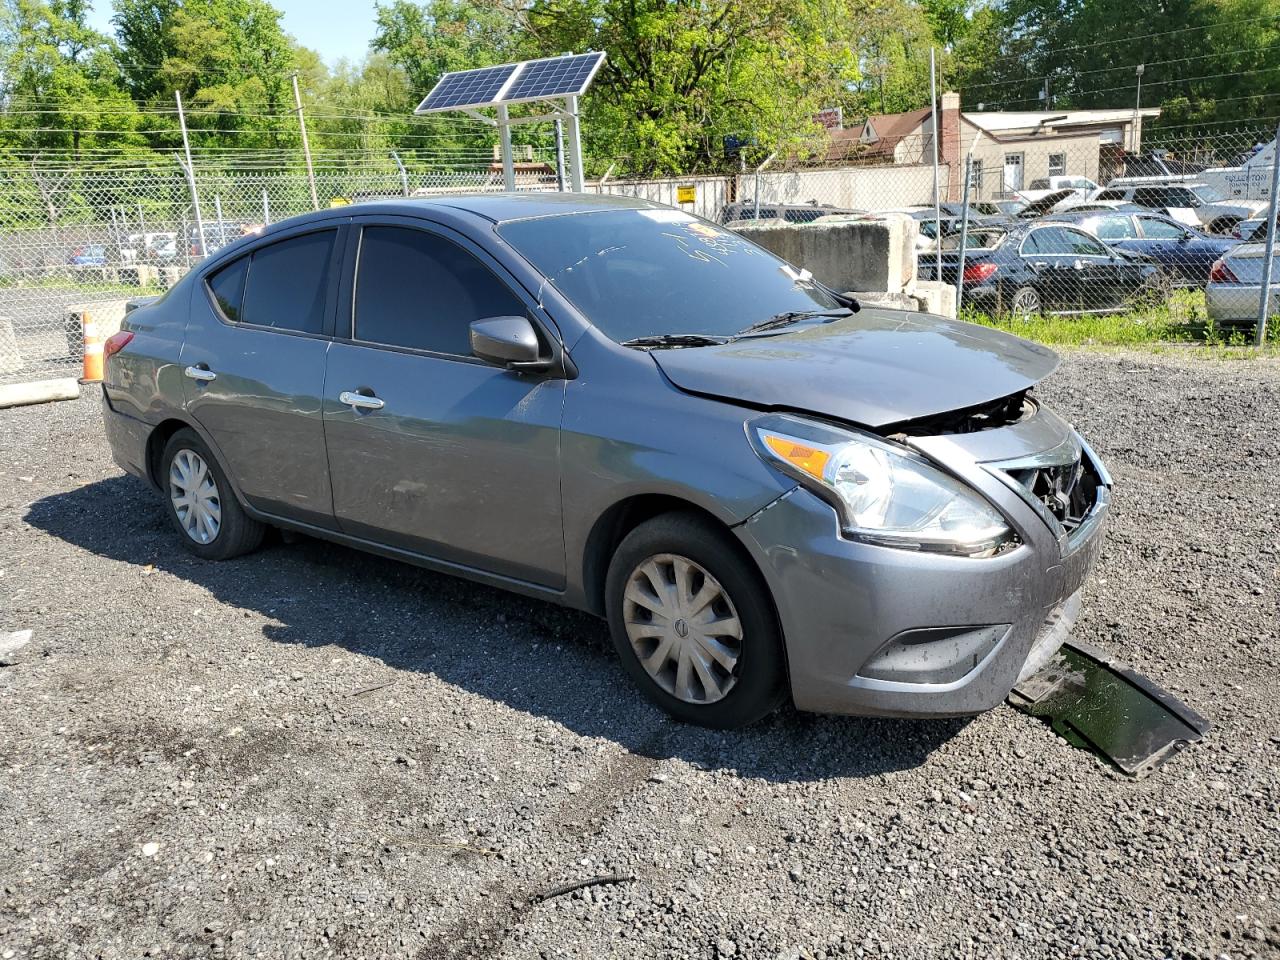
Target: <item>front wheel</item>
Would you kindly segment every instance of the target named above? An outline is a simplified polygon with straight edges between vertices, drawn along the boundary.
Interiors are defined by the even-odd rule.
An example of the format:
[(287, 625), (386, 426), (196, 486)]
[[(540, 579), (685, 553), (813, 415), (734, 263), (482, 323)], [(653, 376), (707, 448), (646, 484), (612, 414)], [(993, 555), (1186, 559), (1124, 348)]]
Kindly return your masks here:
[(664, 514), (639, 526), (622, 541), (611, 562), (606, 581), (606, 610), (612, 638), (625, 669), (650, 700), (680, 720), (710, 727), (735, 728), (754, 722), (775, 709), (783, 697), (785, 675), (780, 631), (765, 583), (742, 549), (727, 533), (696, 514)]
[(205, 559), (216, 560), (228, 559), (251, 551), (259, 545), (264, 533), (263, 525), (246, 514), (236, 499), (224, 474), (204, 443), (192, 429), (181, 429), (169, 440), (162, 455), (160, 476), (170, 519), (181, 535), (184, 546), (193, 553)]

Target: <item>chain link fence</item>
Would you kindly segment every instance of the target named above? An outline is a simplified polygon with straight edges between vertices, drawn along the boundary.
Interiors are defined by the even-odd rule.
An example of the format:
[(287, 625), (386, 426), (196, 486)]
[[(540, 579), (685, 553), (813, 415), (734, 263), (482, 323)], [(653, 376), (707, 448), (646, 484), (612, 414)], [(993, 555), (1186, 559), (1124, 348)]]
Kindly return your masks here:
[[(1176, 130), (1144, 136), (1133, 116), (1095, 123), (1041, 121), (1031, 128), (1015, 114), (960, 114), (945, 105), (936, 145), (926, 110), (914, 129), (885, 136), (871, 124), (834, 132), (807, 155), (736, 157), (737, 172), (661, 179), (596, 178), (587, 189), (653, 199), (729, 226), (747, 221), (818, 224), (896, 217), (909, 221), (916, 268), (905, 282), (955, 287), (962, 315), (1119, 314), (1136, 323), (1157, 323), (1206, 336), (1250, 337), (1259, 319), (1273, 180), (1275, 139), (1263, 129), (1180, 136)], [(0, 384), (78, 374), (82, 357), (80, 320), (85, 312), (118, 318), (128, 299), (162, 293), (200, 259), (261, 226), (313, 209), (306, 170), (230, 169), (195, 163), (198, 212), (186, 170), (174, 162), (105, 169), (28, 166), (0, 169)], [(324, 207), (380, 198), (503, 190), (503, 176), (498, 165), (403, 165), (391, 156), (379, 167), (319, 165), (314, 176), (318, 205)], [(518, 157), (517, 190), (558, 190), (554, 158), (531, 153)], [(1280, 290), (1273, 289), (1271, 311), (1280, 307)]]

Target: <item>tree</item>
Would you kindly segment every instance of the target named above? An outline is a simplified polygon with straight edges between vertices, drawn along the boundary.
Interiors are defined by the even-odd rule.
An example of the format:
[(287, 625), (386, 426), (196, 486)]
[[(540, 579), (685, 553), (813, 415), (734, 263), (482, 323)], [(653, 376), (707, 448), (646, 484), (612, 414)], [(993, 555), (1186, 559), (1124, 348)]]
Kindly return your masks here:
[(144, 142), (134, 133), (138, 126), (137, 110), (122, 86), (111, 40), (87, 26), (88, 3), (83, 0), (5, 0), (0, 16), (0, 72), (6, 109), (0, 122), (0, 145), (30, 153), (68, 152), (78, 159), (84, 150), (126, 147)]

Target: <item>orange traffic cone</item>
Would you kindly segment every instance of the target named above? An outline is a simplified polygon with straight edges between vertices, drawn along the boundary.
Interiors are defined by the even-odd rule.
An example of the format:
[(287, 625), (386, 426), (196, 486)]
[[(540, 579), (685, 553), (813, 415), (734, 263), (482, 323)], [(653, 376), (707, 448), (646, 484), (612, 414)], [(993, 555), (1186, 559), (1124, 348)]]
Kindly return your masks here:
[(105, 337), (89, 311), (83, 311), (81, 315), (83, 338), (83, 374), (80, 383), (94, 383), (103, 381), (104, 371), (104, 355), (103, 348)]

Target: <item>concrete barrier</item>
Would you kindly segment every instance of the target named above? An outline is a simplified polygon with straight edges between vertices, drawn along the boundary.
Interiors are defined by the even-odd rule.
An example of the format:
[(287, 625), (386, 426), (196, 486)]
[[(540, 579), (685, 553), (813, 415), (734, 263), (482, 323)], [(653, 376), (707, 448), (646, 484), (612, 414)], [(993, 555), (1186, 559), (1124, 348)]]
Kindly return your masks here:
[(0, 408), (3, 408), (61, 400), (74, 399), (79, 398), (80, 386), (76, 378), (61, 378), (55, 379), (7, 385), (0, 385)]
[(916, 225), (909, 218), (896, 216), (878, 220), (802, 224), (738, 222), (732, 225), (734, 230), (788, 261), (806, 268), (821, 282), (841, 291), (868, 290), (896, 292), (907, 288), (915, 278), (914, 240)]
[(7, 317), (0, 317), (0, 375), (15, 373), (23, 367), (24, 361), (18, 345), (11, 318)]
[(730, 228), (788, 261), (809, 270), (819, 281), (839, 291), (852, 293), (875, 305), (935, 313), (954, 318), (957, 314), (954, 289), (948, 285), (917, 280), (917, 254), (918, 224), (910, 217), (890, 214), (874, 219), (791, 224), (779, 221), (742, 221), (731, 224)]

